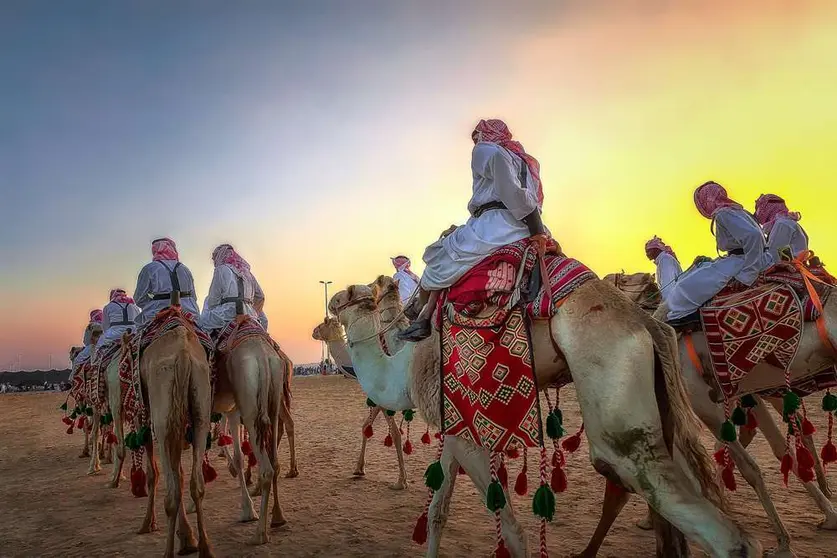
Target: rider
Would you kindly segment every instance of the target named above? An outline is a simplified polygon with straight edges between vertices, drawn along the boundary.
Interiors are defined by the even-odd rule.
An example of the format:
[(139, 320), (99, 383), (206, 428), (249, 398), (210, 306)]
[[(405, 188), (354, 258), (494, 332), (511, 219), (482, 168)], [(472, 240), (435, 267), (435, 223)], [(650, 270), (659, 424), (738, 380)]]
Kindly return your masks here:
[(199, 312), (196, 300), (193, 277), (189, 269), (179, 261), (179, 256), (174, 241), (168, 238), (160, 238), (152, 242), (152, 261), (144, 266), (140, 271), (134, 296), (137, 305), (142, 311), (136, 319), (136, 329), (141, 329), (151, 322), (159, 311), (170, 305), (171, 293), (173, 289), (179, 290), (181, 306), (184, 312), (191, 314), (197, 319)]
[(228, 244), (222, 244), (213, 251), (212, 258), (215, 268), (213, 277), (208, 294), (204, 302), (203, 311), (201, 315), (201, 325), (207, 332), (216, 332), (224, 327), (236, 317), (236, 302), (241, 301), (245, 313), (258, 321), (265, 301), (264, 293), (252, 273), (249, 264)]
[(89, 313), (89, 322), (84, 330), (83, 339), (83, 349), (77, 354), (72, 363), (74, 368), (85, 361), (90, 355), (91, 348), (94, 338), (94, 331), (101, 333), (101, 326), (103, 319), (103, 310), (95, 309)]
[(404, 304), (412, 295), (418, 286), (420, 280), (418, 276), (410, 270), (411, 263), (410, 259), (403, 255), (399, 255), (391, 259), (392, 263), (396, 270), (392, 278), (398, 281), (399, 291), (399, 297)]
[(790, 212), (784, 199), (774, 194), (763, 194), (755, 201), (755, 217), (762, 227), (767, 238), (768, 249), (774, 262), (779, 262), (781, 258), (778, 251), (789, 246), (793, 258), (808, 250), (808, 236), (799, 223), (801, 216), (799, 212)]
[(548, 232), (543, 225), (541, 218), (543, 194), (538, 161), (526, 152), (519, 142), (512, 140), (512, 134), (501, 119), (480, 120), (471, 136), (475, 145), (472, 152), (471, 168), (473, 177), (472, 197), (468, 205), (470, 216), (468, 221), (428, 247), (423, 257), (426, 266), (420, 281), (420, 300), (424, 306), (418, 317), (400, 336), (403, 340), (416, 341), (429, 337), (431, 331), (430, 320), (440, 291), (453, 285), (468, 271), (498, 248), (532, 236), (541, 246), (545, 246)]
[(100, 353), (111, 343), (119, 343), (123, 334), (127, 331), (134, 329), (137, 316), (140, 314), (140, 309), (134, 302), (133, 298), (129, 297), (124, 289), (117, 288), (110, 291), (109, 297), (110, 301), (104, 308), (102, 326), (104, 332), (97, 346)]
[(656, 263), (656, 278), (663, 300), (666, 300), (670, 291), (679, 275), (682, 273), (682, 268), (672, 248), (666, 245), (659, 237), (655, 236), (645, 244), (645, 251), (647, 258)]
[(691, 321), (695, 312), (725, 287), (730, 280), (735, 279), (747, 286), (753, 286), (762, 271), (773, 262), (767, 251), (763, 233), (753, 217), (739, 204), (728, 197), (725, 189), (715, 182), (708, 182), (698, 187), (694, 194), (695, 205), (701, 214), (712, 221), (718, 251), (727, 252), (724, 256), (698, 266), (680, 276), (668, 296), (669, 322)]

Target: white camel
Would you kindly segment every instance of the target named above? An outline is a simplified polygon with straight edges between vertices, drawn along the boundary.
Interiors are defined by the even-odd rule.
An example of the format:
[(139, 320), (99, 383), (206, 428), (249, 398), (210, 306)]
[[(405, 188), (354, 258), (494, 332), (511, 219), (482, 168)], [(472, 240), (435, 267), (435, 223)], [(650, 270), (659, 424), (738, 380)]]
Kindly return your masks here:
[[(699, 426), (688, 404), (676, 356), (676, 339), (672, 329), (655, 321), (624, 298), (613, 286), (600, 281), (589, 281), (570, 294), (549, 322), (536, 322), (532, 329), (533, 351), (538, 386), (546, 386), (570, 379), (574, 382), (595, 469), (611, 481), (643, 496), (662, 517), (655, 521), (664, 540), (659, 541), (666, 556), (681, 556), (687, 547), (683, 534), (715, 556), (761, 556), (761, 544), (748, 536), (707, 497), (717, 490), (709, 457), (699, 439)], [(373, 400), (394, 411), (417, 407), (430, 424), (440, 428), (439, 332), (422, 342), (410, 344), (390, 358), (374, 338), (381, 326), (372, 292), (367, 285), (355, 285), (333, 296), (328, 307), (346, 329), (350, 353), (361, 387)], [(441, 461), (445, 475), (443, 485), (434, 495), (428, 513), (428, 556), (437, 556), (456, 475), (460, 463), (484, 497), (490, 480), (489, 453), (464, 440), (446, 436)], [(516, 557), (528, 556), (526, 541), (509, 505), (500, 510), (505, 547)], [(671, 458), (675, 439), (689, 465), (689, 473)], [(701, 483), (698, 490), (690, 476)], [(561, 353), (552, 348), (554, 340)]]

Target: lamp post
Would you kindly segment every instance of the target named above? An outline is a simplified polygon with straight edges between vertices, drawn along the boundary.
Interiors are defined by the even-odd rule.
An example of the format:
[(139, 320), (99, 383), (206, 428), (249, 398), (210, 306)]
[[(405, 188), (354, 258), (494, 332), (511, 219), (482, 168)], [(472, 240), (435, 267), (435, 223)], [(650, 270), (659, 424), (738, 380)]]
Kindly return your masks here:
[[(325, 317), (328, 318), (328, 285), (332, 283), (332, 281), (322, 281), (322, 280), (318, 282), (323, 285), (324, 289), (324, 303)], [(321, 365), (321, 374), (325, 375), (326, 371), (326, 364), (328, 360), (329, 353), (328, 349), (328, 345), (323, 340), (323, 359)]]

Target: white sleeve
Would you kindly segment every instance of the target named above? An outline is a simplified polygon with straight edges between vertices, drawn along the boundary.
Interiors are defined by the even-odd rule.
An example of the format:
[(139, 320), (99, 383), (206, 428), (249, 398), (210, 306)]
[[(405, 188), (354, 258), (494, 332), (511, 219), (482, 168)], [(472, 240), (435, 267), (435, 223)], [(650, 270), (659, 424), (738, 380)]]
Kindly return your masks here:
[(225, 271), (229, 272), (228, 268), (222, 265), (215, 268), (207, 296), (204, 301), (204, 312), (221, 304), (221, 299), (224, 298), (225, 294), (228, 290), (228, 279), (225, 275)]
[(103, 331), (107, 331), (110, 327), (110, 323), (108, 311), (108, 307), (110, 304), (109, 302), (103, 309), (103, 316), (102, 327)]
[(150, 300), (149, 296), (151, 285), (151, 272), (150, 265), (146, 265), (141, 270), (138, 276), (137, 283), (133, 297), (138, 307), (144, 308)]
[(765, 241), (762, 229), (751, 219), (741, 211), (720, 211), (716, 218), (716, 227), (724, 229), (729, 236), (744, 250), (744, 265), (737, 276), (740, 280), (743, 276), (750, 279), (744, 281), (749, 287), (755, 282), (763, 267), (765, 259), (764, 257)]
[[(494, 179), (494, 184), (501, 201), (517, 220), (521, 220), (538, 209), (537, 196), (527, 187), (530, 182), (527, 178), (527, 184), (521, 187), (520, 178), (515, 167), (506, 155), (498, 149), (492, 157), (490, 166)], [(517, 159), (516, 155), (507, 154), (513, 158)], [(520, 159), (521, 164), (526, 165), (525, 161)]]
[(768, 237), (768, 249), (775, 262), (781, 261), (779, 255), (779, 250), (784, 247), (790, 247), (792, 238), (795, 231), (793, 226), (786, 220), (777, 220), (773, 226)]

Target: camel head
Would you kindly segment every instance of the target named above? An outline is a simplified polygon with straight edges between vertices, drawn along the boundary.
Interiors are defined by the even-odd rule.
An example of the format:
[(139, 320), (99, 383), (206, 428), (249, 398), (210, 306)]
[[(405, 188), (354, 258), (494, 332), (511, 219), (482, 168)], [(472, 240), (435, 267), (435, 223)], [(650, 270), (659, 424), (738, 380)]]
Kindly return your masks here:
[(83, 347), (78, 346), (74, 346), (70, 348), (69, 353), (70, 360), (71, 362), (75, 360), (76, 356), (83, 350)]
[(384, 275), (380, 275), (374, 282), (369, 285), (373, 292), (376, 302), (379, 304), (386, 299), (387, 306), (391, 306), (396, 302), (400, 304), (399, 281), (389, 276)]
[(372, 288), (367, 285), (351, 285), (346, 290), (336, 293), (329, 302), (328, 309), (330, 313), (336, 316), (339, 321), (344, 327), (353, 322), (362, 315), (377, 312), (377, 306)]
[(637, 273), (631, 274), (619, 273), (606, 275), (602, 280), (614, 285), (621, 292), (633, 302), (639, 304), (641, 307), (649, 309), (656, 308), (660, 301), (660, 292), (652, 274), (648, 273)]
[(328, 317), (313, 330), (312, 336), (314, 340), (327, 342), (334, 341), (339, 341), (343, 340), (343, 329), (338, 320), (332, 317)]

